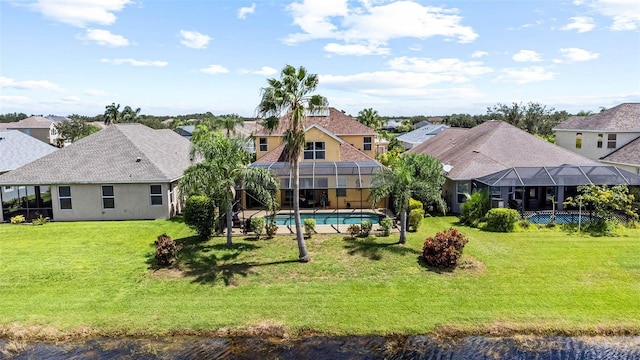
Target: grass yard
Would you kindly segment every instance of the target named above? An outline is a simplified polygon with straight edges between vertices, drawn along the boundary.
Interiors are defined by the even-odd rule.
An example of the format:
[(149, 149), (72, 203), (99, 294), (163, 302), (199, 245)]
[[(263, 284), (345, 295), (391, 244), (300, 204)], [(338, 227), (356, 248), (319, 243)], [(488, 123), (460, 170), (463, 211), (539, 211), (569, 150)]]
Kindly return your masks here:
[[(234, 237), (234, 248), (227, 248), (223, 237), (200, 243), (186, 226), (178, 221), (49, 223), (43, 226), (0, 225), (0, 337), (59, 338), (67, 336), (261, 333), (280, 335), (319, 333), (330, 335), (411, 334), (439, 333), (448, 335), (521, 333), (575, 335), (640, 334), (640, 230), (621, 229), (614, 237), (594, 237), (552, 229), (530, 230), (510, 234), (490, 233), (457, 225), (454, 217), (426, 218), (419, 233), (409, 234), (407, 246), (396, 246), (397, 236), (350, 240), (349, 235), (317, 235), (306, 241), (313, 261), (306, 264), (297, 263), (297, 247), (293, 236), (280, 236), (268, 241)], [(461, 267), (452, 272), (438, 272), (420, 266), (419, 259), (424, 238), (453, 225), (469, 237)], [(179, 269), (154, 270), (154, 240), (165, 232), (184, 247), (179, 256)]]

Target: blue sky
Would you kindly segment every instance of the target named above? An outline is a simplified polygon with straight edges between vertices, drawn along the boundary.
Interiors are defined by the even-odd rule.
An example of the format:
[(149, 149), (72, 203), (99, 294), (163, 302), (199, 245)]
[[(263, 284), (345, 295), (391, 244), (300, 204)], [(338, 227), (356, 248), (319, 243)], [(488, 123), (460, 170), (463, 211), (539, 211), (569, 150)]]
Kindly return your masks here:
[(209, 111), (217, 115), (233, 113), (254, 117), (261, 90), (269, 77), (277, 77), (284, 64), (301, 65), (320, 76), (317, 92), (327, 97), (330, 105), (355, 116), (363, 108), (373, 108), (383, 115), (445, 115), (455, 113), (484, 114), (489, 105), (533, 102), (573, 113), (581, 110), (596, 111), (625, 102), (640, 102), (640, 0), (520, 1), (516, 0), (398, 1), (297, 0), (293, 1), (85, 0), (0, 0), (0, 113), (15, 112), (49, 115), (96, 115), (104, 112), (105, 106), (113, 102), (142, 109), (143, 114), (174, 115)]

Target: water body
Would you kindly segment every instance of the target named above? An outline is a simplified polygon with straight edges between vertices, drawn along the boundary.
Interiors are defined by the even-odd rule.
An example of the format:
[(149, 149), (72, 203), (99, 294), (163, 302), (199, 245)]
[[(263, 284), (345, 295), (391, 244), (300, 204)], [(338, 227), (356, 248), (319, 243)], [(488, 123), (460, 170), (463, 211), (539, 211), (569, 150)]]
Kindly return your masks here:
[(474, 359), (573, 360), (640, 359), (640, 337), (550, 337), (530, 336), (497, 338), (477, 336), (442, 340), (425, 336), (405, 337), (312, 337), (296, 340), (287, 340), (251, 337), (213, 338), (182, 337), (154, 339), (105, 338), (59, 343), (27, 343), (16, 341), (0, 340), (0, 359), (173, 359), (329, 359), (333, 360), (348, 359), (423, 359), (427, 360)]

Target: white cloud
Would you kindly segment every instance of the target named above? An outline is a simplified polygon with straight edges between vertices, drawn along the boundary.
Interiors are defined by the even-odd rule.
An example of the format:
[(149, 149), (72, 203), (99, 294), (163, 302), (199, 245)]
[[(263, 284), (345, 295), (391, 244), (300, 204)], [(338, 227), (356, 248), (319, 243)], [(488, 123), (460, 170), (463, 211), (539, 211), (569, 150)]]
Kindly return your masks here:
[(422, 46), (418, 44), (415, 44), (411, 46), (408, 49), (411, 51), (415, 51), (417, 52), (422, 50)]
[(70, 96), (61, 99), (62, 102), (71, 103), (78, 103), (82, 100), (79, 97), (75, 96)]
[(447, 77), (449, 81), (458, 82), (468, 82), (470, 77), (482, 75), (493, 71), (488, 67), (484, 66), (482, 62), (476, 61), (465, 62), (454, 58), (445, 58), (434, 60), (427, 58), (399, 57), (391, 60), (388, 62), (390, 69), (418, 73), (425, 73), (438, 74)]
[(210, 65), (206, 68), (203, 68), (199, 70), (200, 72), (213, 75), (218, 74), (228, 73), (229, 71), (228, 69), (220, 65)]
[(145, 60), (137, 60), (129, 58), (124, 58), (108, 59), (104, 58), (99, 61), (106, 63), (111, 63), (117, 65), (128, 64), (132, 66), (139, 67), (149, 66), (156, 67), (163, 67), (169, 64), (165, 61), (161, 61), (155, 60), (157, 61)]
[(597, 59), (600, 55), (600, 53), (590, 52), (590, 51), (578, 48), (563, 48), (559, 50), (563, 57), (563, 59), (556, 59), (553, 61), (557, 63), (570, 62), (568, 63), (585, 61)]
[(513, 68), (506, 68), (500, 71), (500, 74), (492, 81), (497, 82), (512, 83), (523, 84), (551, 80), (555, 78), (556, 74), (547, 70), (541, 66), (534, 66), (530, 67), (517, 69)]
[(112, 34), (109, 30), (93, 29), (87, 29), (85, 35), (80, 35), (77, 37), (83, 40), (94, 41), (100, 45), (114, 47), (129, 46), (129, 41), (121, 35)]
[(102, 96), (104, 96), (108, 95), (108, 93), (104, 91), (95, 89), (88, 89), (83, 92), (87, 95), (99, 97)]
[(344, 44), (330, 43), (325, 45), (323, 49), (327, 52), (339, 55), (355, 55), (359, 56), (368, 55), (390, 55), (390, 49), (385, 47), (380, 47), (376, 45), (368, 44)]
[(514, 54), (512, 58), (514, 61), (521, 62), (537, 62), (542, 61), (540, 54), (535, 51), (531, 50), (520, 50), (518, 53)]
[(46, 80), (31, 80), (17, 81), (13, 79), (6, 77), (0, 76), (0, 87), (11, 88), (25, 90), (48, 90), (60, 92), (66, 91), (58, 85)]
[(242, 7), (238, 10), (238, 14), (237, 15), (238, 19), (245, 19), (248, 14), (253, 14), (255, 11), (256, 5), (255, 3), (251, 3), (253, 4), (249, 7)]
[(0, 104), (4, 105), (15, 104), (21, 105), (30, 103), (31, 99), (25, 96), (14, 96), (0, 95)]
[(124, 7), (133, 2), (130, 0), (38, 0), (28, 6), (33, 10), (39, 12), (44, 16), (53, 20), (75, 26), (80, 27), (85, 27), (89, 24), (109, 25), (114, 23), (117, 19), (114, 13), (122, 10)]
[(260, 70), (252, 71), (243, 71), (243, 73), (248, 74), (246, 73), (252, 74), (268, 76), (276, 74), (278, 71), (277, 69), (267, 66), (263, 66)]
[(485, 51), (476, 51), (471, 54), (472, 59), (473, 58), (480, 58), (489, 55), (489, 53)]
[(588, 17), (584, 17), (573, 17), (569, 18), (572, 22), (559, 29), (567, 31), (571, 30), (575, 30), (579, 33), (589, 32), (589, 31), (593, 30), (596, 26), (594, 22), (593, 18)]
[(288, 45), (315, 39), (331, 39), (343, 41), (344, 45), (331, 44), (324, 49), (333, 50), (336, 54), (363, 55), (366, 50), (372, 50), (374, 54), (387, 54), (386, 50), (381, 52), (390, 40), (398, 38), (412, 38), (425, 39), (430, 37), (439, 36), (465, 43), (474, 41), (478, 36), (471, 27), (461, 25), (462, 17), (458, 15), (458, 9), (440, 7), (424, 6), (414, 1), (408, 0), (379, 5), (366, 1), (362, 1), (362, 7), (349, 7), (347, 0), (305, 0), (288, 5), (287, 9), (302, 32), (288, 35), (284, 40)]
[(637, 0), (585, 0), (576, 5), (586, 5), (602, 15), (612, 19), (612, 23), (610, 29), (615, 31), (630, 30), (635, 30), (640, 28), (640, 6)]
[(181, 38), (182, 36), (181, 44), (190, 48), (199, 49), (205, 49), (210, 42), (212, 38), (209, 36), (196, 31), (181, 30), (180, 32)]

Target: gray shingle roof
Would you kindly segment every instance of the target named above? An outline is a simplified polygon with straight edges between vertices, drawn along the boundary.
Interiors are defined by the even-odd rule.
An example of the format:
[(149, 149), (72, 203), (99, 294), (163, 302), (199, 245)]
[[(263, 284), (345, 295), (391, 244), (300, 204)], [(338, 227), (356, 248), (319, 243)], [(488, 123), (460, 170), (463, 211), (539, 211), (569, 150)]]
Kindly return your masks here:
[(5, 123), (1, 124), (0, 129), (8, 129), (29, 128), (43, 128), (48, 129), (54, 121), (44, 117), (36, 116), (32, 116), (27, 118), (26, 118), (16, 122)]
[(8, 130), (4, 131), (0, 131), (0, 173), (12, 170), (20, 167), (51, 153), (55, 152), (58, 148), (45, 143), (18, 130)]
[(445, 125), (439, 125), (429, 124), (431, 125), (426, 125), (419, 128), (410, 132), (408, 132), (397, 137), (397, 140), (413, 144), (419, 144), (436, 135), (443, 131), (448, 127)]
[(621, 164), (640, 165), (640, 136), (634, 140), (630, 142), (622, 147), (607, 155), (601, 158), (602, 161)]
[(155, 130), (140, 124), (116, 124), (109, 127), (17, 169), (0, 176), (0, 184), (58, 184), (81, 183), (115, 183), (160, 182), (171, 181), (181, 177), (184, 171), (190, 164), (189, 154), (190, 142), (169, 129)]
[(640, 103), (624, 103), (596, 114), (588, 116), (574, 116), (557, 125), (553, 130), (573, 130), (628, 131), (640, 131)]
[(447, 176), (452, 179), (473, 179), (502, 170), (513, 167), (538, 166), (558, 166), (564, 164), (593, 164), (594, 161), (541, 139), (507, 123), (500, 121), (489, 121), (469, 129), (455, 128), (449, 128), (433, 138), (411, 149), (406, 153), (425, 153), (438, 159), (444, 164), (449, 164), (454, 166)]

